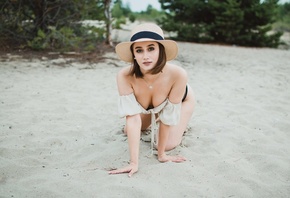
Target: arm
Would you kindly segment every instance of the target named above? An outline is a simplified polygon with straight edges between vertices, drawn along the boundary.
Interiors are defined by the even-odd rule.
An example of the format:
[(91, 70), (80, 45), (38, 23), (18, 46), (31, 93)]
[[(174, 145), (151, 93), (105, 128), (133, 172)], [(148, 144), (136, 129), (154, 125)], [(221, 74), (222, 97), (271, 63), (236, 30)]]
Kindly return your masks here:
[(128, 176), (131, 177), (134, 173), (138, 171), (138, 162), (139, 154), (140, 136), (141, 122), (141, 118), (139, 114), (135, 115), (126, 117), (127, 132), (128, 140), (130, 155), (130, 162), (128, 166), (115, 170), (109, 171), (109, 174), (116, 174), (125, 173), (129, 173)]
[[(141, 123), (141, 119), (140, 114), (135, 114), (137, 115), (127, 115), (126, 118), (126, 127), (128, 139), (129, 148), (130, 156), (130, 164), (127, 166), (123, 168), (115, 170), (109, 172), (109, 174), (128, 173), (130, 178), (134, 173), (138, 171), (138, 163), (139, 151), (140, 139)], [(117, 77), (117, 81), (119, 93), (121, 95), (127, 95), (133, 92), (133, 90), (130, 83), (128, 78), (130, 78), (126, 73), (126, 68), (125, 68), (118, 73)]]
[[(172, 133), (176, 133), (178, 128), (177, 126), (171, 125), (167, 125), (161, 122), (160, 125), (158, 144), (158, 160), (161, 162), (171, 161), (176, 162), (180, 162), (185, 161), (185, 157), (175, 156), (167, 156), (165, 153), (166, 150), (170, 150), (176, 146), (171, 144), (173, 143), (169, 143), (169, 134)], [(181, 103), (182, 98), (183, 98), (187, 81), (187, 74), (184, 69), (175, 66), (174, 71), (174, 76), (171, 77), (174, 79), (172, 87), (168, 97), (170, 102), (176, 104)]]
[(128, 116), (127, 115), (126, 120), (127, 132), (128, 140), (130, 155), (130, 164), (134, 164), (138, 167), (139, 149), (140, 142), (140, 138), (141, 132), (140, 134), (141, 128), (141, 118), (139, 113), (138, 115)]

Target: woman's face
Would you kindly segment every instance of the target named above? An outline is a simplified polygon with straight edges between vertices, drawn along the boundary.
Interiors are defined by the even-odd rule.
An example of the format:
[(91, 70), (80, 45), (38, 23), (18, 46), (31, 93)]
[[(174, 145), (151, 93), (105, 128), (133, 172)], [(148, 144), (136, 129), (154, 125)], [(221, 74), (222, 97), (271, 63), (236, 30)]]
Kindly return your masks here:
[(157, 42), (151, 41), (146, 41), (144, 42), (137, 42), (133, 44), (133, 52), (135, 59), (140, 67), (140, 68), (143, 74), (149, 71), (153, 68), (155, 67), (159, 57), (159, 46)]

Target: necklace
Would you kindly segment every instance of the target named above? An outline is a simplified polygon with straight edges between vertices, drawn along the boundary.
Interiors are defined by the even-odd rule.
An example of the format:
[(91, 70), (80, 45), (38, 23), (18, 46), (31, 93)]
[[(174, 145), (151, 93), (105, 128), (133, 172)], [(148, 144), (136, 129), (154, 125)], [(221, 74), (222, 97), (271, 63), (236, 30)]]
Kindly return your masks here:
[(149, 89), (153, 89), (153, 85), (160, 75), (161, 75), (162, 71), (159, 73), (159, 74), (150, 85), (143, 76), (143, 78), (142, 78), (145, 82), (147, 85)]

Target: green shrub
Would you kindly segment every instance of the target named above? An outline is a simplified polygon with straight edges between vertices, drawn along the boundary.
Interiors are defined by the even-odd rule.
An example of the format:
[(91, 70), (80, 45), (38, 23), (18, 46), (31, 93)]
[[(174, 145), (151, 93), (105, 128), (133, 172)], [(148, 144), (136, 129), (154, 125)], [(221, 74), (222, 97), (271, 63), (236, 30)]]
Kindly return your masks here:
[(103, 40), (104, 38), (103, 33), (104, 35), (105, 30), (99, 28), (91, 27), (86, 27), (78, 26), (77, 31), (70, 27), (63, 27), (58, 30), (54, 26), (48, 27), (49, 31), (46, 35), (42, 30), (38, 30), (37, 36), (27, 43), (29, 47), (35, 50), (54, 49), (60, 51), (81, 51), (79, 50), (91, 51), (95, 49), (95, 45), (91, 44)]

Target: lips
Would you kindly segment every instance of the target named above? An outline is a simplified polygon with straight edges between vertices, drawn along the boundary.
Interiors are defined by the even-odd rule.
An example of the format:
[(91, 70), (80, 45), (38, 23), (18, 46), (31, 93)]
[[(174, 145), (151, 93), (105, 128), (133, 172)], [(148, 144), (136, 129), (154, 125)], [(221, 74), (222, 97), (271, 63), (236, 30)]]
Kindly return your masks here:
[(153, 62), (149, 61), (145, 61), (147, 62), (143, 62), (142, 64), (147, 66), (151, 64)]

